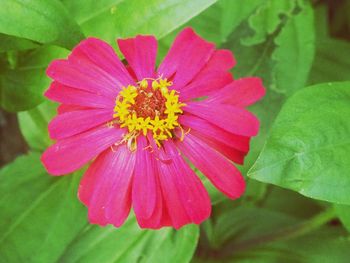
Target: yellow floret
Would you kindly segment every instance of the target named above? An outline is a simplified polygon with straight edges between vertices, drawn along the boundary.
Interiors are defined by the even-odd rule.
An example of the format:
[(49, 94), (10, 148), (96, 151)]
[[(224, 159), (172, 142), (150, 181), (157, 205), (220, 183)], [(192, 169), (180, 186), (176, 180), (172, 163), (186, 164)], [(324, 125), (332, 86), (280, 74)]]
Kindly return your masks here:
[(152, 80), (152, 86), (153, 90), (159, 89), (166, 100), (165, 105), (165, 110), (166, 118), (161, 119), (157, 115), (153, 120), (149, 117), (145, 118), (137, 116), (135, 112), (130, 112), (130, 107), (136, 103), (135, 99), (138, 95), (139, 89), (148, 89), (148, 79), (144, 79), (138, 82), (138, 87), (130, 85), (122, 88), (116, 100), (113, 117), (117, 118), (121, 128), (127, 128), (129, 133), (124, 136), (123, 141), (127, 141), (128, 145), (132, 142), (133, 148), (135, 145), (135, 140), (141, 132), (145, 137), (149, 131), (150, 131), (156, 143), (160, 148), (161, 144), (161, 141), (166, 140), (169, 138), (173, 137), (172, 130), (177, 127), (181, 128), (178, 122), (178, 115), (183, 113), (182, 108), (185, 104), (179, 102), (179, 97), (174, 89), (169, 92), (168, 86), (169, 87), (173, 84), (165, 78), (160, 78)]

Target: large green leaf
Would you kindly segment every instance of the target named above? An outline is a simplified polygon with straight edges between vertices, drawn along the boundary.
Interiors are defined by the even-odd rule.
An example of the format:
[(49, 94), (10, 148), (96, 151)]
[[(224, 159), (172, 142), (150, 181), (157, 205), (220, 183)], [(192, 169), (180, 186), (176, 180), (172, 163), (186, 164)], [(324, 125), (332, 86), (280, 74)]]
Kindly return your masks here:
[(225, 42), (230, 34), (246, 19), (253, 13), (253, 11), (263, 4), (265, 0), (245, 0), (243, 5), (241, 1), (221, 0), (219, 4), (222, 10), (220, 28), (221, 42)]
[(334, 205), (335, 209), (336, 212), (339, 217), (339, 218), (343, 224), (346, 229), (350, 232), (350, 206), (346, 205)]
[(319, 5), (315, 10), (315, 21), (317, 37), (316, 40), (316, 50), (315, 59), (309, 77), (309, 84), (316, 84), (325, 82), (346, 81), (350, 79), (350, 61), (349, 57), (350, 51), (350, 44), (346, 41), (333, 38), (329, 35), (329, 26), (328, 11), (325, 5)]
[(18, 50), (23, 50), (32, 49), (38, 47), (38, 44), (28, 40), (16, 37), (3, 34), (0, 33), (0, 53), (3, 52)]
[(76, 195), (77, 183), (79, 179), (77, 175), (60, 178), (54, 178), (48, 175), (45, 171), (39, 160), (39, 154), (30, 153), (29, 155), (17, 158), (13, 163), (0, 170), (0, 190), (2, 194), (0, 201), (0, 247), (1, 261), (6, 262), (54, 262), (57, 258), (64, 250), (67, 245), (83, 228), (87, 224), (84, 215), (84, 208), (76, 199)]
[(44, 1), (40, 0), (33, 0), (29, 1), (21, 0), (0, 0), (0, 33), (27, 39), (42, 43), (53, 43), (67, 48), (71, 48), (81, 40), (83, 36), (78, 26), (68, 13), (62, 4), (57, 0)]
[(276, 88), (280, 92), (286, 93), (288, 96), (297, 90), (304, 87), (313, 61), (315, 50), (315, 35), (313, 11), (310, 3), (304, 6), (301, 12), (289, 19), (278, 35), (274, 40), (277, 46), (277, 47), (271, 57), (276, 61), (276, 65), (274, 69), (274, 73), (276, 81)]
[[(301, 222), (301, 220), (288, 215), (263, 208), (260, 208), (249, 205), (241, 205), (234, 209), (223, 211), (222, 210), (218, 217), (213, 219), (213, 229), (212, 233), (209, 237), (209, 241), (212, 247), (217, 248), (229, 244), (233, 246), (249, 240), (254, 239), (262, 235), (265, 235), (273, 233), (277, 230)], [(259, 220), (259, 224), (255, 223), (258, 218)]]
[(287, 16), (292, 16), (297, 4), (296, 0), (266, 0), (263, 5), (258, 8), (255, 12), (249, 19), (249, 23), (250, 27), (254, 30), (254, 34), (250, 36), (243, 39), (243, 43), (246, 45), (255, 45), (261, 43), (265, 41), (268, 35), (274, 33), (282, 22), (282, 15)]
[(350, 255), (349, 250), (350, 240), (345, 235), (336, 229), (327, 227), (303, 237), (287, 241), (281, 241), (255, 248), (245, 252), (236, 254), (232, 259), (231, 263), (259, 263), (263, 262), (270, 263), (278, 263), (282, 262), (291, 263), (331, 263), (335, 262), (340, 263), (347, 263)]
[(45, 71), (48, 65), (53, 59), (65, 57), (68, 53), (67, 49), (51, 46), (45, 46), (30, 52), (19, 55), (17, 64), (14, 69), (6, 69), (0, 76), (0, 105), (9, 111), (19, 111), (31, 108), (43, 101), (43, 92), (48, 86), (51, 80), (46, 76)]
[[(152, 34), (159, 38), (163, 37), (198, 14), (218, 0), (194, 0), (190, 1), (184, 0), (151, 0), (147, 1), (137, 0), (123, 1), (107, 9), (103, 9), (98, 15), (94, 16), (90, 19), (85, 20), (81, 25), (85, 34), (101, 38), (111, 43), (115, 43), (115, 38), (120, 37), (127, 37), (134, 36), (138, 34)], [(83, 1), (80, 5), (84, 5)]]
[(349, 136), (350, 124), (349, 120), (350, 112), (350, 82), (342, 82), (317, 85), (302, 90), (291, 97), (283, 107), (275, 122), (265, 146), (256, 162), (247, 175), (262, 182), (270, 183), (297, 191), (302, 194), (309, 197), (342, 204), (350, 204), (350, 179), (348, 175), (350, 171), (350, 161), (349, 157), (350, 145)]
[(177, 33), (186, 26), (192, 27), (199, 35), (209, 41), (213, 42), (218, 46), (220, 46), (227, 41), (230, 35), (243, 21), (249, 17), (258, 6), (262, 4), (264, 0), (246, 0), (246, 4), (242, 5), (240, 1), (220, 0), (211, 6), (206, 10), (172, 33), (161, 39), (159, 47), (159, 54), (158, 59), (161, 60), (170, 47)]
[(41, 151), (45, 150), (52, 142), (48, 134), (48, 124), (51, 119), (56, 115), (57, 104), (49, 101), (47, 101), (32, 109), (18, 113), (18, 119), (21, 132), (29, 146), (32, 150)]
[(151, 230), (140, 230), (133, 218), (126, 223), (122, 228), (116, 229), (112, 227), (100, 228), (94, 226), (90, 226), (83, 231), (67, 248), (65, 252), (60, 256), (59, 262), (69, 263), (74, 262), (88, 263), (103, 262), (127, 263), (132, 262), (145, 262), (149, 263), (158, 262), (189, 262), (192, 257), (197, 243), (199, 231), (197, 226), (191, 225), (185, 227), (178, 231), (168, 228), (157, 231)]
[(157, 231), (151, 230), (141, 230), (136, 223), (135, 217), (131, 214), (125, 225), (118, 229), (111, 227), (101, 227), (88, 224), (86, 208), (78, 201), (76, 193), (80, 177), (79, 173), (62, 177), (52, 177), (46, 173), (39, 159), (40, 155), (36, 153), (31, 153), (18, 158), (12, 163), (0, 170), (0, 189), (1, 193), (0, 204), (0, 248), (1, 262), (26, 262), (30, 263), (71, 262), (165, 262), (188, 262), (191, 258), (197, 243), (199, 233), (197, 225), (189, 225), (177, 231), (171, 228), (166, 228)]
[(311, 72), (309, 82), (313, 84), (332, 81), (343, 81), (350, 80), (350, 44), (346, 41), (331, 39), (318, 40), (315, 60)]
[(102, 14), (107, 14), (114, 11), (118, 7), (117, 5), (126, 0), (98, 0), (100, 1), (92, 0), (61, 0), (64, 5), (69, 12), (74, 18), (76, 22), (80, 25), (88, 22), (93, 21)]

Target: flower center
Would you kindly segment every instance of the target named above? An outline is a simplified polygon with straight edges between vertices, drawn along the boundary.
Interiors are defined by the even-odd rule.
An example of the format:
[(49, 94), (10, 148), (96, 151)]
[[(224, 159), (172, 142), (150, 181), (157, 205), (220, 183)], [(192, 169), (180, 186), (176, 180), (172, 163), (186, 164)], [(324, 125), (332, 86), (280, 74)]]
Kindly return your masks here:
[(169, 91), (168, 87), (170, 87), (173, 83), (160, 77), (157, 79), (144, 79), (139, 82), (137, 86), (130, 85), (122, 88), (116, 99), (116, 103), (113, 117), (116, 118), (121, 128), (126, 127), (129, 133), (124, 136), (124, 141), (127, 141), (131, 145), (130, 141), (134, 141), (141, 132), (145, 137), (149, 131), (159, 147), (162, 141), (172, 137), (173, 135), (172, 131), (179, 125), (178, 121), (178, 116), (183, 113), (182, 108), (185, 104), (180, 102), (176, 91), (174, 90)]

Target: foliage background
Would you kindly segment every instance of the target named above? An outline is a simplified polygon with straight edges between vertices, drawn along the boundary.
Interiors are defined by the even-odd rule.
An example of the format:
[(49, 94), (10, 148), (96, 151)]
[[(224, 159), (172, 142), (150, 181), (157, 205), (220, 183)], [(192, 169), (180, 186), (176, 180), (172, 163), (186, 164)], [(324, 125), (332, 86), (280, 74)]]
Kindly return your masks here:
[[(350, 47), (350, 0), (243, 0), (99, 0), (0, 0), (0, 123), (1, 127), (0, 214), (0, 262), (202, 262), (348, 262), (350, 257), (350, 140)], [(122, 228), (102, 227), (87, 224), (86, 209), (76, 199), (77, 186), (82, 172), (55, 179), (46, 173), (39, 160), (40, 153), (51, 143), (47, 133), (47, 123), (54, 114), (56, 105), (45, 100), (42, 94), (50, 82), (44, 70), (52, 59), (66, 56), (71, 48), (86, 36), (99, 37), (116, 47), (114, 38), (133, 36), (137, 34), (153, 34), (160, 39), (158, 59), (165, 55), (175, 35), (183, 26), (191, 26), (201, 35), (219, 46), (233, 51), (238, 62), (233, 71), (235, 77), (256, 75), (262, 78), (267, 89), (267, 96), (251, 109), (261, 119), (262, 127), (261, 134), (252, 141), (252, 149), (241, 171), (247, 175), (248, 189), (242, 198), (234, 202), (228, 200), (205, 181), (214, 205), (212, 217), (199, 227), (195, 225), (187, 226), (178, 231), (169, 228), (158, 231), (140, 230), (132, 216)]]

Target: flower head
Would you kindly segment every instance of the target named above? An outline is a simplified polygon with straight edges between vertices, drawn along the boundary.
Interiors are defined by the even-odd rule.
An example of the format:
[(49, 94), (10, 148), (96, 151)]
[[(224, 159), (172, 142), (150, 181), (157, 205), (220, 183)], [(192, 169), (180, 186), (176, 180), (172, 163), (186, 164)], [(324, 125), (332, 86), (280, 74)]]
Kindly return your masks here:
[(59, 102), (58, 115), (49, 123), (49, 134), (57, 142), (46, 150), (41, 159), (49, 173), (56, 175), (68, 174), (92, 161), (81, 182), (78, 195), (80, 199), (88, 208), (89, 222), (101, 225), (112, 224), (117, 227), (122, 226), (132, 207), (140, 227), (156, 229), (165, 226), (180, 227), (189, 223), (201, 223), (210, 216), (211, 208), (209, 196), (202, 183), (188, 164), (193, 164), (221, 191), (232, 199), (240, 197), (245, 189), (244, 179), (233, 163), (242, 164), (249, 149), (250, 138), (258, 134), (259, 124), (257, 118), (244, 108), (260, 99), (265, 92), (260, 79), (251, 77), (234, 80), (229, 70), (236, 64), (230, 50), (216, 50), (214, 44), (207, 42), (194, 33), (192, 29), (186, 28), (178, 35), (169, 52), (156, 70), (157, 40), (152, 36), (137, 36), (133, 38), (118, 40), (118, 45), (128, 64), (123, 64), (110, 45), (100, 40), (91, 37), (78, 44), (66, 60), (55, 60), (50, 65), (46, 73), (54, 80), (45, 94), (49, 99)]

